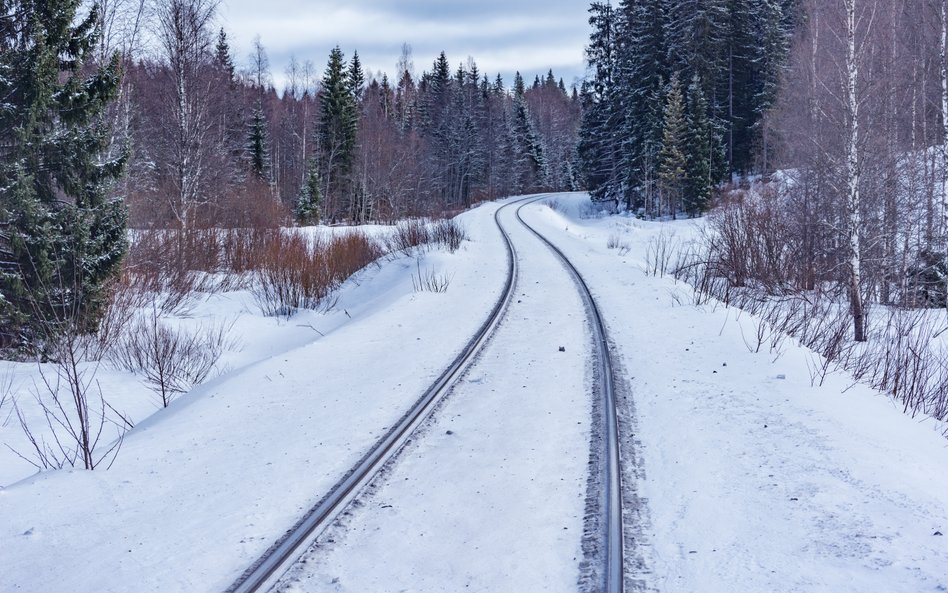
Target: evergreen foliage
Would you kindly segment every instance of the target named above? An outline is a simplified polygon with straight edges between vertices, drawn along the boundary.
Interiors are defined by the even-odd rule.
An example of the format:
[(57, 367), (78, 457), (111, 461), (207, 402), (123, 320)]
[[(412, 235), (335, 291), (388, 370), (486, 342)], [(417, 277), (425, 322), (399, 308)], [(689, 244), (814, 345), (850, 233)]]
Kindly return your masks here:
[(343, 53), (337, 45), (331, 52), (322, 83), (319, 125), (317, 131), (317, 144), (320, 150), (321, 166), (320, 173), (329, 192), (347, 196), (348, 190), (348, 177), (352, 168), (357, 137), (358, 111), (353, 93), (352, 79), (347, 71)]
[(321, 216), (321, 212), (320, 208), (322, 199), (319, 174), (316, 165), (311, 163), (305, 182), (302, 186), (298, 198), (295, 212), (298, 222), (303, 225), (311, 225), (319, 223)]
[(526, 103), (524, 81), (518, 71), (515, 76), (512, 120), (510, 130), (513, 157), (515, 165), (513, 182), (515, 192), (525, 191), (529, 188), (544, 185), (546, 174), (546, 166), (543, 151), (529, 113), (529, 109)]
[(247, 153), (252, 174), (259, 179), (269, 180), (269, 153), (267, 135), (267, 123), (263, 110), (259, 107), (253, 111), (248, 127)]
[(4, 0), (0, 5), (0, 97), (3, 101), (0, 111), (0, 345), (32, 345), (52, 328), (92, 329), (106, 300), (105, 283), (116, 273), (126, 250), (126, 213), (122, 201), (110, 193), (111, 184), (123, 174), (127, 150), (110, 151), (110, 131), (102, 115), (118, 92), (121, 76), (119, 57), (115, 54), (106, 65), (93, 63), (99, 35), (99, 12), (95, 5), (84, 18), (76, 19), (82, 0)]
[(225, 74), (228, 81), (233, 82), (236, 78), (236, 71), (232, 56), (231, 51), (225, 30), (221, 28), (218, 34), (218, 39), (215, 48), (215, 60), (216, 64)]
[(667, 214), (674, 216), (680, 209), (685, 192), (688, 187), (688, 164), (690, 151), (688, 146), (689, 134), (688, 123), (684, 109), (684, 101), (677, 75), (674, 75), (668, 85), (663, 116), (663, 132), (662, 145), (658, 155), (658, 173), (661, 198), (657, 214), (661, 216)]
[(355, 101), (361, 101), (364, 95), (365, 81), (365, 77), (358, 52), (354, 52), (350, 62), (347, 76), (349, 87)]
[(591, 38), (586, 54), (590, 76), (583, 89), (584, 114), (579, 146), (582, 176), (595, 199), (614, 200), (646, 215), (656, 215), (668, 182), (660, 168), (668, 165), (667, 132), (662, 128), (667, 122), (666, 88), (674, 76), (688, 84), (685, 124), (689, 140), (680, 147), (688, 164), (688, 182), (682, 187), (681, 204), (692, 215), (706, 207), (711, 188), (729, 175), (755, 172), (755, 156), (764, 145), (761, 120), (776, 98), (776, 86), (786, 59), (792, 28), (793, 0), (621, 0), (615, 9), (609, 3), (595, 2), (590, 7)]
[(721, 143), (712, 126), (708, 113), (708, 107), (699, 75), (695, 73), (687, 91), (687, 120), (688, 136), (686, 145), (687, 149), (687, 183), (682, 208), (691, 216), (697, 216), (707, 208), (713, 189), (715, 177), (712, 168), (712, 163), (721, 160)]

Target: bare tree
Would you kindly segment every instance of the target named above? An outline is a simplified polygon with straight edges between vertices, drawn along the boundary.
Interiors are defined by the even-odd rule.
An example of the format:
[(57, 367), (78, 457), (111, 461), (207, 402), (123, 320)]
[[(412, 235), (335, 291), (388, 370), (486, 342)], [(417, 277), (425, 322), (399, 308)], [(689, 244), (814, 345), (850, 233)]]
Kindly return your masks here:
[(169, 100), (172, 120), (166, 135), (169, 160), (167, 176), (173, 191), (169, 198), (172, 213), (182, 227), (190, 227), (194, 207), (207, 197), (202, 194), (209, 163), (207, 152), (212, 141), (210, 113), (212, 78), (206, 74), (211, 61), (212, 34), (211, 26), (217, 7), (217, 0), (161, 0), (156, 9), (157, 19), (157, 34), (165, 67), (170, 78)]
[[(941, 191), (942, 199), (941, 204), (943, 220), (942, 226), (943, 240), (943, 248), (942, 253), (946, 261), (948, 261), (948, 0), (939, 0), (940, 33), (939, 38), (939, 56), (941, 87), (941, 116), (942, 130), (941, 155)], [(946, 277), (946, 304), (948, 308), (948, 277)]]
[(845, 108), (846, 128), (846, 224), (847, 252), (849, 283), (849, 295), (853, 319), (855, 341), (860, 342), (865, 341), (865, 312), (861, 287), (862, 281), (860, 233), (862, 229), (860, 182), (861, 169), (859, 108), (860, 102), (857, 92), (857, 86), (859, 82), (859, 57), (857, 53), (857, 21), (856, 0), (844, 0), (846, 45), (845, 73), (846, 77)]
[(116, 51), (122, 54), (126, 60), (131, 60), (136, 58), (141, 50), (142, 34), (148, 20), (151, 16), (148, 0), (99, 0), (99, 17), (102, 34), (99, 40), (99, 47), (98, 52), (101, 60), (106, 60)]

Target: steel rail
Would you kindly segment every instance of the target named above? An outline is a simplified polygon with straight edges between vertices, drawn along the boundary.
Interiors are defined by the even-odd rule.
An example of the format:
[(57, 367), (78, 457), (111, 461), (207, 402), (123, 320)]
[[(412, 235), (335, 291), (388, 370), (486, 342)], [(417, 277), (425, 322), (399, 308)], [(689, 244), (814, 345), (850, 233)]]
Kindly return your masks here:
[(516, 217), (520, 223), (547, 246), (558, 258), (570, 274), (578, 287), (590, 318), (594, 336), (599, 352), (598, 360), (599, 364), (598, 370), (602, 383), (603, 408), (605, 417), (607, 462), (604, 466), (602, 507), (605, 511), (605, 530), (606, 550), (602, 589), (606, 593), (624, 593), (623, 565), (624, 541), (618, 423), (613, 371), (607, 333), (597, 305), (582, 275), (561, 250), (522, 218), (521, 211), (524, 207), (542, 199), (540, 196), (516, 208)]
[(500, 222), (500, 212), (513, 205), (533, 198), (524, 198), (506, 204), (495, 211), (494, 220), (504, 240), (507, 252), (507, 275), (503, 291), (486, 320), (450, 365), (391, 429), (387, 431), (330, 491), (228, 588), (225, 593), (252, 593), (266, 591), (275, 584), (378, 472), (427, 417), (472, 360), (500, 322), (513, 296), (518, 270), (516, 251), (508, 233)]

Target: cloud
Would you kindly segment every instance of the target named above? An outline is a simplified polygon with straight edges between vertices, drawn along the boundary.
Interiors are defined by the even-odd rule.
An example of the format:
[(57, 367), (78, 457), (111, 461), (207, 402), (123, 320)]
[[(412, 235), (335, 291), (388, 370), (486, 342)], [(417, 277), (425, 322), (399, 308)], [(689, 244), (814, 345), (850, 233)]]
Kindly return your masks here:
[(531, 1), (525, 0), (482, 0), (478, 2), (351, 0), (345, 4), (327, 1), (305, 2), (290, 0), (231, 0), (221, 7), (222, 23), (232, 40), (237, 63), (245, 63), (254, 35), (259, 35), (270, 56), (274, 79), (280, 86), (291, 54), (300, 61), (311, 60), (321, 72), (331, 47), (339, 44), (348, 56), (357, 49), (367, 71), (393, 72), (404, 42), (413, 46), (416, 71), (428, 69), (439, 52), (444, 50), (452, 64), (459, 64), (472, 55), (483, 73), (502, 73), (509, 82), (515, 70), (520, 70), (529, 78), (550, 68), (570, 84), (583, 73), (583, 47), (587, 39), (586, 2), (574, 0)]

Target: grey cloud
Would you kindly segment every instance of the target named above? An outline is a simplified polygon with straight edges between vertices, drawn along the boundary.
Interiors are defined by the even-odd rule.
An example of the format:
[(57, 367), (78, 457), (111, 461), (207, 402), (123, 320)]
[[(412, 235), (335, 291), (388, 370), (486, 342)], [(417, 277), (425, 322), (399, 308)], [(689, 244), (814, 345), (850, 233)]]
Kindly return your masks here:
[(223, 24), (230, 33), (238, 62), (245, 61), (253, 37), (259, 33), (269, 54), (275, 80), (280, 84), (291, 54), (301, 61), (310, 59), (321, 72), (330, 49), (338, 43), (349, 56), (357, 49), (367, 70), (392, 72), (404, 41), (413, 46), (416, 71), (426, 70), (440, 51), (444, 50), (454, 67), (474, 56), (482, 72), (492, 76), (499, 71), (509, 83), (515, 70), (521, 70), (528, 80), (550, 68), (569, 84), (583, 75), (583, 48), (587, 38), (586, 2), (564, 0), (540, 2), (526, 0), (483, 0), (479, 2), (454, 2), (357, 0), (346, 2), (272, 0), (262, 3), (250, 0), (231, 0), (221, 8)]

